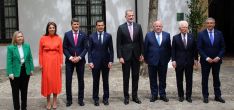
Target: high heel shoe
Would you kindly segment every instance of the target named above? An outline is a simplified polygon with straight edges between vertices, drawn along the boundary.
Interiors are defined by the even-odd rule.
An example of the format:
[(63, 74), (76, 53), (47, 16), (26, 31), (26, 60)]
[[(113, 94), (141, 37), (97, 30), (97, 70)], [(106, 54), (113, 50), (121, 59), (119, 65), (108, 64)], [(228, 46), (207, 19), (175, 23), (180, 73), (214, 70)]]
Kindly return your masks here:
[(46, 109), (49, 110), (51, 110), (51, 105), (49, 108), (47, 105)]

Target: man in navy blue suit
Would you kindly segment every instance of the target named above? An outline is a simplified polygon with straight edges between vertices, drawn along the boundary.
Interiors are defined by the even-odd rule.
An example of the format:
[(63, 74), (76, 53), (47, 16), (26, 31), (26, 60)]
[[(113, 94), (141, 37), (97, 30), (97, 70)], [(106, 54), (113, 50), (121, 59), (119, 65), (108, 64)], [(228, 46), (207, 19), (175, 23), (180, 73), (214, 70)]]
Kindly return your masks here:
[(94, 104), (95, 106), (99, 106), (99, 87), (100, 75), (100, 71), (102, 71), (103, 89), (104, 94), (103, 95), (103, 101), (104, 105), (109, 105), (108, 98), (109, 100), (109, 70), (111, 69), (113, 61), (113, 54), (114, 56), (113, 47), (112, 38), (111, 34), (104, 32), (104, 26), (105, 28), (104, 22), (103, 20), (100, 20), (96, 21), (96, 28), (97, 32), (94, 32), (90, 35), (89, 40), (88, 59), (90, 69), (92, 69), (93, 83), (93, 96)]
[(186, 21), (180, 21), (179, 23), (179, 27), (180, 33), (174, 36), (173, 35), (172, 48), (172, 66), (175, 68), (176, 74), (177, 87), (179, 100), (181, 102), (183, 102), (184, 98), (183, 79), (183, 78), (185, 74), (186, 88), (186, 100), (191, 103), (192, 103), (192, 99), (191, 97), (192, 93), (193, 75), (193, 67), (194, 65), (197, 66), (198, 53), (197, 52), (196, 42), (192, 34), (188, 33), (188, 22)]
[[(150, 83), (151, 95), (150, 102), (153, 102), (157, 100), (158, 98), (158, 93), (160, 96), (160, 100), (167, 102), (170, 100), (166, 97), (166, 91), (165, 93), (166, 85), (166, 79), (168, 64), (170, 60), (171, 54), (171, 45), (170, 34), (164, 31), (162, 31), (163, 26), (161, 21), (158, 20), (153, 22), (153, 31), (146, 34), (144, 45), (144, 55), (145, 61), (148, 65), (149, 77)], [(157, 82), (157, 81), (159, 78), (159, 86)]]
[(225, 46), (224, 40), (222, 32), (216, 29), (214, 29), (215, 23), (215, 19), (211, 18), (209, 18), (205, 21), (206, 23), (206, 27), (208, 28), (204, 30), (200, 32), (199, 31), (197, 45), (199, 51), (200, 57), (201, 68), (202, 76), (202, 87), (203, 101), (204, 103), (208, 103), (209, 102), (208, 97), (209, 97), (208, 86), (208, 81), (209, 77), (210, 69), (212, 69), (213, 80), (213, 84), (215, 97), (215, 101), (222, 102), (220, 103), (225, 103), (225, 100), (221, 97), (220, 82), (219, 73), (220, 75), (220, 68), (222, 61), (223, 56), (224, 58)]
[(144, 57), (143, 56), (143, 34), (142, 30), (141, 25), (134, 22), (134, 14), (133, 10), (126, 10), (125, 13), (126, 22), (119, 26), (117, 32), (117, 57), (119, 58), (119, 62), (122, 64), (123, 78), (124, 98), (124, 103), (125, 105), (129, 104), (129, 87), (130, 69), (132, 73), (132, 100), (137, 103), (140, 104), (141, 102), (138, 97), (138, 87), (139, 77), (140, 61), (143, 61)]
[(71, 24), (72, 30), (69, 31), (65, 33), (63, 43), (63, 50), (64, 54), (66, 57), (65, 61), (66, 67), (66, 90), (67, 100), (66, 107), (71, 106), (72, 102), (72, 87), (71, 89), (72, 82), (72, 78), (74, 70), (75, 67), (76, 69), (79, 86), (78, 98), (78, 102), (80, 106), (84, 106), (83, 97), (84, 99), (84, 74), (85, 60), (85, 56), (87, 52), (87, 35), (83, 32), (79, 30), (79, 28), (80, 24), (78, 19), (74, 18), (71, 20)]

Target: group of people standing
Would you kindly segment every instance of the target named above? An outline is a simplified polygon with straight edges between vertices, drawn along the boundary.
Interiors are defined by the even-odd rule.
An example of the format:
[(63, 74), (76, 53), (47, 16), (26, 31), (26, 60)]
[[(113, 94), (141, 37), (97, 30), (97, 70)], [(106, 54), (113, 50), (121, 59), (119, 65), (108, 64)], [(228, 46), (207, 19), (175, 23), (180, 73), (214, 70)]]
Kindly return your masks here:
[[(117, 37), (116, 41), (117, 47), (117, 57), (122, 65), (124, 102), (125, 105), (129, 104), (129, 86), (130, 72), (132, 77), (132, 101), (139, 104), (142, 103), (138, 96), (138, 89), (140, 62), (145, 61), (148, 65), (151, 95), (150, 102), (155, 102), (160, 95), (160, 99), (166, 102), (170, 101), (166, 95), (166, 80), (168, 64), (171, 59), (172, 61), (172, 66), (175, 68), (178, 93), (178, 99), (181, 103), (185, 98), (188, 102), (192, 102), (193, 67), (198, 65), (198, 53), (200, 54), (200, 58), (202, 79), (202, 85), (203, 103), (209, 103), (208, 80), (210, 69), (212, 69), (214, 91), (215, 93), (215, 100), (224, 103), (226, 102), (221, 96), (219, 73), (224, 53), (224, 39), (222, 33), (214, 28), (215, 24), (215, 20), (213, 18), (209, 18), (205, 21), (207, 28), (203, 31), (199, 32), (197, 42), (193, 35), (188, 32), (188, 21), (179, 21), (179, 27), (180, 33), (174, 36), (173, 37), (172, 44), (171, 42), (169, 33), (162, 30), (163, 26), (162, 22), (158, 20), (153, 22), (153, 31), (147, 33), (144, 41), (141, 25), (134, 22), (134, 10), (126, 10), (125, 15), (126, 21), (124, 24), (120, 25), (117, 31)], [(66, 97), (66, 106), (68, 107), (72, 105), (72, 79), (74, 68), (76, 69), (78, 81), (78, 103), (80, 106), (84, 106), (84, 71), (86, 62), (85, 57), (86, 53), (88, 53), (88, 67), (92, 70), (93, 84), (93, 96), (92, 96), (95, 106), (99, 106), (99, 89), (100, 75), (102, 75), (103, 83), (103, 99), (102, 101), (104, 105), (109, 105), (109, 72), (112, 66), (114, 55), (112, 38), (111, 34), (104, 31), (105, 25), (103, 20), (96, 21), (96, 32), (93, 32), (89, 37), (79, 29), (80, 24), (78, 19), (74, 18), (71, 21), (71, 30), (65, 33), (63, 41), (60, 36), (56, 33), (57, 27), (54, 22), (49, 22), (46, 27), (46, 33), (40, 38), (39, 47), (39, 67), (40, 65), (42, 79), (41, 84), (41, 94), (47, 98), (47, 109), (57, 109), (57, 97), (62, 88), (62, 77), (63, 55), (65, 55)], [(19, 31), (16, 31), (13, 36), (11, 45), (7, 47), (7, 75), (10, 81), (12, 89), (14, 110), (19, 110), (20, 109), (25, 110), (27, 109), (27, 92), (29, 79), (34, 70), (33, 60), (29, 44), (24, 43), (23, 33)], [(183, 81), (183, 77), (185, 74), (186, 87), (186, 91), (184, 96)], [(19, 90), (21, 94), (21, 107), (19, 103)], [(53, 97), (52, 104), (50, 97), (53, 93)]]

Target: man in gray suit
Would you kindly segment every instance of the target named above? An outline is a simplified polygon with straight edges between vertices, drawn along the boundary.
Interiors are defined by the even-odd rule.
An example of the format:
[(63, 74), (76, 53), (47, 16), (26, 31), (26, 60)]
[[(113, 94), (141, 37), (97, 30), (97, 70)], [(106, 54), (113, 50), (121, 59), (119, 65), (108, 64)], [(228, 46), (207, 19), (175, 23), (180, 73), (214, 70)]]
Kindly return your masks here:
[(129, 104), (129, 92), (128, 94), (129, 88), (129, 84), (130, 70), (131, 68), (132, 74), (132, 100), (137, 103), (140, 104), (141, 102), (138, 97), (137, 93), (138, 89), (139, 71), (140, 65), (140, 61), (143, 61), (143, 35), (141, 25), (134, 22), (134, 14), (133, 10), (126, 10), (125, 14), (126, 22), (118, 27), (117, 36), (117, 57), (119, 58), (119, 62), (122, 64), (123, 78), (124, 99), (124, 103), (125, 105)]

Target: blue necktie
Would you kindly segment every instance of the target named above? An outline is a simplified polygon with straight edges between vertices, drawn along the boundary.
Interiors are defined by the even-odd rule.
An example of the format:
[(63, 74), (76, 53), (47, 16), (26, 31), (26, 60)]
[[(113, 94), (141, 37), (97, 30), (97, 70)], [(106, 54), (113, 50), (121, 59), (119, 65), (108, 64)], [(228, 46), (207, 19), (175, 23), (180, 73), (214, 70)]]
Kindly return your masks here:
[(157, 35), (156, 38), (158, 43), (160, 46), (160, 34), (158, 33), (155, 34)]
[(209, 33), (209, 35), (210, 41), (213, 46), (214, 38), (211, 30)]

